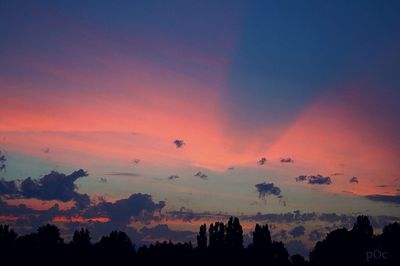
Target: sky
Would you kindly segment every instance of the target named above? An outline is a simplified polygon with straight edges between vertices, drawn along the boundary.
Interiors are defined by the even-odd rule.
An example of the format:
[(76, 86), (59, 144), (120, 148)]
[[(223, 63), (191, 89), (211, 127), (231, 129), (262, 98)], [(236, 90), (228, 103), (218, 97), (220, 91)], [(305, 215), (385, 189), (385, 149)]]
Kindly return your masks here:
[(145, 243), (162, 239), (181, 241), (193, 240), (200, 224), (229, 219), (230, 215), (239, 216), (247, 234), (257, 223), (268, 223), (275, 238), (288, 244), (289, 251), (304, 253), (329, 230), (343, 226), (350, 227), (358, 214), (370, 215), (378, 231), (387, 221), (400, 221), (400, 118), (400, 34), (400, 4), (396, 1), (184, 1), (3, 1), (0, 7), (0, 222), (12, 223), (19, 232), (30, 232), (40, 223), (53, 222), (62, 228), (66, 240), (75, 228), (85, 226), (100, 236), (116, 227), (128, 231), (134, 242)]

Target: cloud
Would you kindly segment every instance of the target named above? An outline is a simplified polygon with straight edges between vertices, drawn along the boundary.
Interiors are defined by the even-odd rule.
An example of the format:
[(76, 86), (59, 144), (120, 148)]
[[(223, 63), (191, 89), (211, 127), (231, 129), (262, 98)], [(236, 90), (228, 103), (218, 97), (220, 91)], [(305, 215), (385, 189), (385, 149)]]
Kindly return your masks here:
[(160, 212), (165, 206), (165, 201), (160, 201), (157, 203), (153, 202), (152, 196), (148, 194), (136, 193), (125, 199), (120, 199), (113, 203), (104, 201), (99, 203), (99, 204), (88, 209), (86, 215), (93, 216), (97, 216), (100, 214), (104, 215), (109, 218), (111, 222), (121, 223), (126, 225), (130, 222), (130, 218), (133, 217), (137, 220), (141, 221), (152, 220), (156, 212)]
[(182, 241), (186, 242), (195, 240), (196, 232), (188, 231), (176, 231), (169, 228), (168, 225), (164, 224), (160, 224), (150, 228), (146, 227), (143, 227), (140, 231), (146, 238), (150, 238), (156, 240), (161, 240)]
[(177, 175), (172, 175), (167, 178), (170, 180), (181, 178)]
[(46, 147), (48, 148), (44, 148), (43, 151), (42, 149), (43, 153), (48, 154), (50, 153), (50, 148)]
[(198, 172), (193, 176), (200, 177), (202, 179), (206, 180), (208, 177), (209, 176), (205, 174), (200, 171)]
[(185, 145), (187, 144), (183, 141), (184, 140), (178, 139), (174, 140), (173, 142), (176, 146), (176, 148), (180, 148), (184, 146)]
[(376, 194), (372, 195), (368, 195), (364, 197), (372, 201), (384, 202), (389, 203), (400, 204), (400, 195), (385, 195)]
[(352, 183), (359, 183), (358, 178), (355, 176), (354, 176), (350, 178), (349, 182)]
[(280, 161), (282, 163), (294, 163), (294, 160), (291, 158), (289, 157), (285, 157), (287, 158), (281, 158)]
[(261, 198), (265, 199), (267, 196), (272, 195), (277, 196), (281, 196), (281, 190), (280, 188), (275, 186), (274, 183), (268, 183), (265, 182), (257, 184), (255, 186), (259, 194), (259, 198)]
[(228, 167), (227, 170), (234, 170), (236, 168), (232, 167)]
[(34, 180), (29, 177), (22, 181), (20, 188), (20, 195), (24, 198), (34, 198), (42, 200), (59, 200), (65, 202), (72, 200), (74, 200), (79, 208), (83, 208), (90, 203), (90, 197), (86, 194), (81, 194), (76, 192), (77, 186), (73, 183), (79, 178), (88, 176), (87, 172), (82, 169), (80, 169), (68, 175), (54, 171), (44, 176), (38, 180)]
[(307, 178), (307, 176), (303, 175), (299, 175), (301, 176), (296, 177), (296, 182), (302, 182), (306, 180)]
[(292, 228), (289, 232), (290, 235), (292, 235), (292, 237), (296, 238), (300, 236), (304, 235), (305, 231), (305, 227), (303, 226), (299, 226)]
[(264, 165), (267, 161), (268, 160), (264, 157), (262, 157), (258, 162), (259, 165)]
[(16, 181), (7, 181), (3, 179), (0, 179), (0, 196), (6, 195), (7, 196), (13, 196), (17, 194), (18, 192), (18, 188), (15, 182)]
[(308, 238), (311, 241), (318, 241), (322, 239), (324, 235), (323, 233), (318, 230), (314, 230), (309, 233)]
[(286, 247), (290, 255), (299, 254), (303, 256), (303, 257), (307, 257), (310, 251), (311, 250), (307, 249), (303, 242), (299, 240), (293, 240), (285, 244)]
[(0, 171), (5, 171), (6, 167), (5, 161), (6, 163), (7, 159), (4, 154), (3, 155), (1, 150), (0, 153)]
[(317, 185), (330, 185), (332, 182), (330, 177), (328, 176), (324, 177), (321, 175), (315, 175), (317, 176), (311, 175), (309, 176), (301, 175), (297, 177), (296, 178), (296, 182), (302, 182), (308, 180), (308, 184), (312, 184), (312, 185), (316, 184)]
[(271, 238), (276, 241), (280, 241), (285, 240), (288, 238), (287, 231), (285, 230), (280, 230), (280, 231), (274, 234), (273, 234)]
[(106, 174), (114, 176), (120, 176), (135, 177), (139, 177), (140, 175), (141, 174), (126, 172), (110, 172)]
[(136, 158), (131, 162), (134, 162), (132, 163), (136, 165), (139, 164), (141, 160)]
[(46, 200), (58, 200), (63, 202), (74, 201), (77, 207), (81, 209), (90, 204), (90, 199), (88, 195), (79, 193), (76, 191), (77, 187), (74, 183), (77, 179), (88, 175), (86, 171), (81, 169), (68, 175), (54, 171), (37, 180), (34, 180), (30, 177), (23, 179), (19, 186), (15, 181), (10, 181), (0, 180), (0, 196), (10, 199), (20, 198)]

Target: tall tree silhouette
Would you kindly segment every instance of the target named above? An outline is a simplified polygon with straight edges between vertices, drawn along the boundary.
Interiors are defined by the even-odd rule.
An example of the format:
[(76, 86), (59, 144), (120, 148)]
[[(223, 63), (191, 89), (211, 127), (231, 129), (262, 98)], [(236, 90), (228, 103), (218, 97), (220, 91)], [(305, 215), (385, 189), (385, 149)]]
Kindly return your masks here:
[(204, 224), (200, 226), (199, 234), (197, 236), (197, 245), (199, 249), (203, 249), (203, 250), (207, 248), (207, 233), (206, 224)]
[(264, 250), (271, 249), (272, 242), (270, 232), (268, 226), (269, 225), (265, 225), (261, 226), (257, 223), (253, 232), (253, 248), (256, 250)]
[(74, 232), (72, 240), (70, 244), (75, 247), (82, 249), (86, 249), (90, 247), (91, 245), (91, 239), (89, 231), (86, 229), (81, 228), (80, 230), (77, 230)]
[(238, 218), (234, 217), (236, 218), (230, 217), (226, 227), (225, 246), (229, 249), (242, 249), (243, 247), (243, 230)]
[(373, 233), (373, 229), (370, 223), (370, 221), (368, 217), (366, 216), (358, 216), (356, 221), (351, 232), (354, 234), (357, 239), (360, 239), (360, 241), (371, 241), (372, 239)]
[(209, 230), (209, 247), (212, 249), (221, 249), (224, 247), (225, 241), (225, 226), (223, 222), (216, 222), (215, 224), (211, 224)]

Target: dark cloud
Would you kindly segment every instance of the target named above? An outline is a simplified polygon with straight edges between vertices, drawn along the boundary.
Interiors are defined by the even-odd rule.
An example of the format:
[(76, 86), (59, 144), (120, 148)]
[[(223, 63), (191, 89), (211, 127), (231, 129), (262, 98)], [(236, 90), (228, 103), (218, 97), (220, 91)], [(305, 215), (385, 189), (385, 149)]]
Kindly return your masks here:
[(287, 249), (289, 254), (292, 255), (299, 254), (303, 256), (303, 257), (307, 257), (310, 251), (311, 250), (307, 249), (303, 242), (299, 240), (292, 240), (292, 241), (285, 243), (285, 245)]
[(136, 158), (131, 162), (134, 162), (132, 163), (136, 165), (139, 164), (141, 160)]
[(301, 175), (297, 177), (296, 178), (296, 182), (302, 182), (308, 180), (308, 184), (310, 184), (315, 185), (313, 184), (320, 185), (330, 185), (332, 182), (330, 177), (328, 176), (325, 177), (321, 175), (311, 175), (309, 176)]
[(236, 168), (232, 167), (228, 167), (227, 170), (234, 170)]
[(260, 165), (264, 165), (267, 161), (268, 160), (264, 157), (262, 157), (257, 163)]
[(89, 175), (82, 169), (76, 171), (69, 175), (67, 175), (54, 171), (44, 176), (38, 180), (34, 180), (29, 177), (21, 181), (21, 186), (17, 186), (16, 181), (10, 181), (0, 180), (0, 196), (8, 198), (24, 198), (29, 199), (33, 198), (41, 200), (57, 200), (65, 202), (73, 200), (78, 208), (83, 208), (89, 204), (90, 204), (90, 197), (86, 194), (81, 194), (76, 191), (77, 187), (74, 183), (77, 179)]
[(202, 179), (206, 180), (208, 177), (209, 176), (204, 173), (200, 171), (198, 172), (193, 176), (200, 177)]
[(352, 183), (359, 183), (358, 178), (355, 176), (354, 176), (350, 178), (349, 182)]
[(11, 197), (17, 194), (18, 192), (18, 188), (15, 182), (16, 181), (7, 181), (3, 179), (0, 179), (0, 196), (11, 196)]
[(48, 154), (50, 153), (50, 148), (45, 148), (41, 151), (43, 151), (43, 153)]
[(176, 219), (181, 219), (181, 220), (189, 222), (196, 221), (204, 219), (221, 220), (225, 220), (229, 219), (230, 215), (226, 214), (219, 213), (217, 214), (213, 214), (209, 212), (194, 212), (191, 210), (184, 207), (182, 207), (178, 210), (168, 211), (168, 213), (166, 213), (166, 217)]
[(385, 202), (387, 203), (400, 204), (400, 195), (387, 195), (373, 194), (375, 195), (370, 195), (364, 196), (368, 199), (372, 201)]
[(0, 180), (0, 196), (12, 199), (13, 198), (24, 198), (28, 199), (33, 198), (41, 200), (57, 200), (65, 202), (73, 200), (78, 208), (83, 208), (89, 204), (90, 204), (90, 197), (86, 194), (81, 194), (76, 191), (77, 187), (74, 183), (77, 179), (89, 175), (83, 170), (81, 169), (68, 175), (54, 171), (37, 180), (34, 180), (29, 177), (23, 180), (19, 187), (15, 181), (8, 181)]
[(139, 177), (140, 175), (140, 174), (128, 172), (110, 172), (106, 174), (109, 174), (107, 175), (118, 176), (134, 177)]
[(117, 200), (115, 203), (102, 201), (99, 204), (88, 209), (86, 215), (93, 216), (104, 215), (109, 218), (113, 222), (125, 224), (129, 223), (131, 217), (133, 217), (137, 220), (144, 221), (152, 219), (156, 212), (160, 212), (165, 206), (165, 201), (160, 201), (157, 203), (153, 202), (151, 195), (138, 193), (136, 194), (132, 194), (129, 198)]
[(296, 177), (296, 182), (302, 182), (306, 180), (307, 178), (307, 176), (303, 175), (299, 175), (301, 176)]
[(6, 163), (7, 159), (4, 154), (3, 155), (1, 150), (0, 153), (0, 171), (5, 171), (6, 167), (5, 161)]
[(183, 140), (179, 139), (174, 140), (173, 142), (176, 146), (176, 148), (180, 148), (184, 146), (186, 144)]
[(290, 236), (291, 234), (292, 236), (292, 237), (296, 238), (300, 236), (304, 235), (305, 231), (305, 227), (303, 226), (297, 226), (293, 228), (289, 231)]
[(281, 190), (280, 188), (275, 186), (274, 183), (268, 183), (264, 182), (262, 183), (256, 184), (255, 186), (259, 194), (259, 198), (263, 198), (264, 199), (268, 196), (270, 195), (279, 196), (277, 197), (281, 196)]
[(54, 171), (44, 176), (37, 181), (34, 181), (30, 178), (25, 179), (21, 184), (21, 195), (26, 198), (36, 198), (42, 200), (59, 200), (64, 202), (74, 200), (79, 208), (82, 208), (86, 206), (90, 203), (90, 197), (86, 194), (81, 194), (76, 191), (77, 187), (74, 183), (79, 178), (88, 176), (87, 172), (82, 169), (75, 171), (72, 174), (68, 175)]
[(317, 241), (321, 240), (324, 236), (324, 234), (318, 230), (315, 230), (311, 231), (308, 235), (308, 239), (312, 241)]
[(288, 235), (286, 230), (280, 230), (280, 231), (272, 235), (271, 238), (275, 241), (280, 241), (288, 239)]
[(167, 178), (170, 180), (181, 178), (177, 175), (172, 175)]
[(333, 182), (331, 182), (331, 178), (329, 176), (325, 177), (321, 176), (322, 175), (319, 175), (315, 176), (309, 176), (308, 179), (308, 183), (311, 184), (325, 185), (329, 185)]
[(282, 163), (294, 163), (294, 160), (291, 158), (289, 157), (285, 157), (287, 158), (281, 158), (280, 161)]
[(191, 231), (176, 231), (169, 228), (168, 225), (164, 224), (159, 224), (154, 227), (150, 228), (145, 227), (140, 230), (141, 233), (147, 238), (155, 239), (156, 240), (162, 240), (162, 239), (174, 241), (184, 241), (186, 242), (195, 240), (196, 233)]

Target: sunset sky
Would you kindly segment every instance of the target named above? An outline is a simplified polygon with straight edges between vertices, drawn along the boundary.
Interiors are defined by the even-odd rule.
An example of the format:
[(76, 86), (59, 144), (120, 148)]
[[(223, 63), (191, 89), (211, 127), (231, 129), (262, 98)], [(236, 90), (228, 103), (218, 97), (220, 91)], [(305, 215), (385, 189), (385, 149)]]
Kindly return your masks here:
[(238, 216), (248, 233), (255, 223), (268, 223), (275, 238), (288, 243), (289, 251), (306, 250), (329, 229), (352, 225), (357, 214), (369, 215), (378, 229), (388, 221), (400, 220), (400, 3), (396, 1), (165, 1), (86, 1), (0, 1), (0, 160), (0, 210), (0, 223), (12, 223), (18, 232), (29, 232), (45, 222), (56, 222), (63, 230), (65, 239), (77, 227), (88, 227), (99, 234), (118, 228), (128, 231), (134, 242), (145, 243), (160, 239), (193, 240), (199, 225)]

